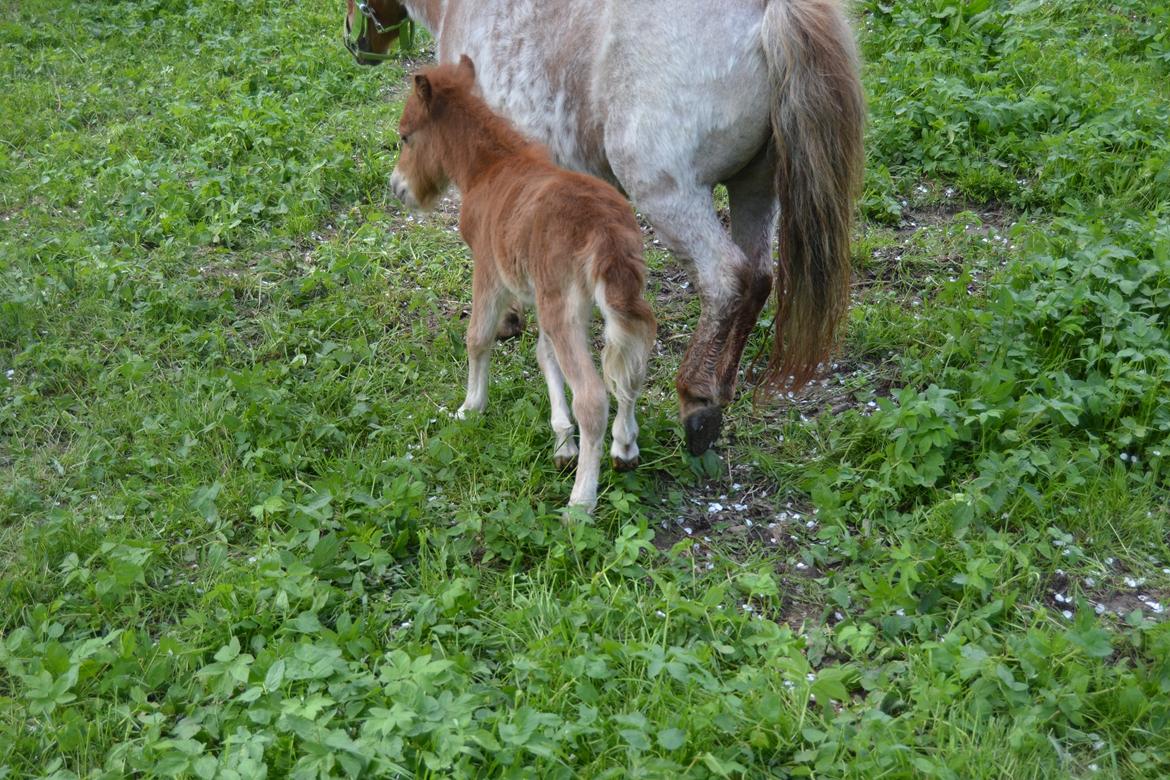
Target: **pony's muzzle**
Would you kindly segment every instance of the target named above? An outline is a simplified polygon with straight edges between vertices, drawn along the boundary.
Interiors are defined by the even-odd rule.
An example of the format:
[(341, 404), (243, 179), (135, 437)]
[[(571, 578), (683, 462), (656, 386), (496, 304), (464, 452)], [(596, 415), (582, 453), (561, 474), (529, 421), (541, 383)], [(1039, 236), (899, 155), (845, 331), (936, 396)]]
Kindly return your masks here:
[(344, 17), (343, 28), (343, 44), (353, 57), (356, 63), (363, 66), (380, 65), (385, 56), (376, 56), (371, 53), (371, 45), (368, 33), (368, 23), (364, 13), (355, 7)]

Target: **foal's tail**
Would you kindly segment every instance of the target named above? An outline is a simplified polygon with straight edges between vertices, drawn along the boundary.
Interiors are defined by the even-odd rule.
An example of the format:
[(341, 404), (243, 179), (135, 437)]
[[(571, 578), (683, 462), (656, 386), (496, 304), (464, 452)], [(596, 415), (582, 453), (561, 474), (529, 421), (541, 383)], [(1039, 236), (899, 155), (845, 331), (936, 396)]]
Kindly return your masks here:
[(657, 325), (652, 309), (644, 298), (645, 282), (645, 268), (640, 237), (635, 226), (632, 237), (603, 236), (596, 244), (593, 255), (594, 298), (604, 318), (604, 345), (602, 351), (602, 369), (608, 389), (618, 400), (633, 403), (640, 394), (645, 378), (650, 354), (655, 340)]
[(763, 381), (764, 387), (802, 386), (816, 374), (818, 364), (826, 359), (835, 342), (838, 327), (848, 310), (851, 264), (849, 248), (854, 199), (859, 191), (864, 162), (862, 138), (866, 106), (858, 74), (858, 55), (850, 26), (836, 0), (769, 0), (764, 16), (762, 36), (772, 89), (771, 122), (778, 161), (776, 185), (780, 201), (780, 262), (775, 287), (777, 300), (776, 333)]

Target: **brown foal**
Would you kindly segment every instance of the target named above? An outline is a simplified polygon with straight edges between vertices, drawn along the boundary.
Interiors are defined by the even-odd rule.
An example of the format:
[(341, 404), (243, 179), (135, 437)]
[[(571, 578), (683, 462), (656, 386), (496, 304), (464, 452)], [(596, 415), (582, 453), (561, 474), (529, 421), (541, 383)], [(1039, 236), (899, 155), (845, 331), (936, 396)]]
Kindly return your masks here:
[[(635, 403), (641, 391), (657, 323), (644, 297), (645, 277), (641, 235), (628, 202), (611, 186), (592, 177), (556, 167), (545, 147), (525, 138), (474, 93), (475, 67), (465, 55), (458, 64), (428, 68), (414, 76), (414, 89), (405, 106), (399, 128), (402, 150), (390, 182), (396, 195), (413, 208), (431, 208), (452, 180), (462, 193), (461, 232), (474, 257), (472, 311), (466, 339), (469, 362), (467, 395), (458, 415), (486, 407), (489, 352), (502, 319), (512, 304), (535, 305), (538, 327), (537, 358), (548, 387), (556, 446), (553, 459), (562, 467), (578, 459), (570, 505), (594, 508), (603, 441), (608, 414), (607, 385), (618, 401), (611, 451), (614, 468), (633, 469), (639, 460)], [(603, 382), (594, 365), (587, 336), (595, 303), (604, 317)], [(565, 381), (573, 393), (572, 414), (579, 428), (580, 450), (575, 442), (564, 390)]]

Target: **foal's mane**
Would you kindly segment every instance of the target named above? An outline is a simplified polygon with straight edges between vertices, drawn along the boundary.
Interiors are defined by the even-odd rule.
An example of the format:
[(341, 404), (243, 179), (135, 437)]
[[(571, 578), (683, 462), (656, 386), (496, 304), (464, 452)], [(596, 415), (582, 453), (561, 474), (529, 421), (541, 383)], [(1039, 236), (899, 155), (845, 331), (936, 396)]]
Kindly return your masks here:
[(475, 91), (475, 69), (470, 59), (464, 54), (458, 64), (443, 64), (422, 70), (414, 76), (415, 91), (413, 96), (422, 102), (436, 132), (443, 134), (447, 154), (446, 161), (452, 172), (479, 169), (504, 157), (520, 155), (549, 159), (546, 149), (541, 145), (525, 137), (507, 119), (493, 111)]

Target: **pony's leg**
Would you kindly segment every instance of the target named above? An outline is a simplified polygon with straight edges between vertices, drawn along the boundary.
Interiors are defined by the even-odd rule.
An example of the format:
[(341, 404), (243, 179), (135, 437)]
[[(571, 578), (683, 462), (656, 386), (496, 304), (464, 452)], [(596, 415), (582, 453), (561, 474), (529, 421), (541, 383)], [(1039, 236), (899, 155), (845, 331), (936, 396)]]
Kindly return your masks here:
[(711, 191), (697, 187), (687, 189), (678, 187), (668, 191), (653, 190), (642, 196), (634, 190), (630, 194), (667, 245), (685, 265), (699, 292), (701, 309), (698, 325), (682, 361), (676, 381), (680, 410), (689, 452), (699, 456), (713, 444), (721, 429), (722, 409), (733, 397), (735, 373), (750, 325), (742, 332), (742, 337), (731, 338), (737, 322), (747, 322), (749, 308), (754, 316), (763, 305), (771, 288), (771, 269), (752, 261), (732, 239), (717, 218)]
[(578, 449), (574, 437), (574, 427), (570, 418), (570, 409), (564, 393), (564, 379), (552, 345), (546, 334), (542, 330), (538, 338), (536, 348), (537, 359), (547, 384), (551, 408), (550, 423), (555, 435), (556, 447), (554, 451), (554, 462), (559, 469), (565, 469), (575, 461), (578, 455)]
[(466, 336), (466, 344), (469, 362), (466, 399), (455, 414), (461, 420), (470, 411), (481, 411), (486, 407), (489, 379), (489, 359), (491, 347), (510, 296), (496, 276), (494, 270), (488, 262), (476, 262), (473, 274), (473, 290), (472, 309)]
[(496, 334), (497, 340), (505, 340), (517, 337), (524, 332), (525, 324), (523, 304), (519, 301), (514, 301), (509, 307), (502, 320)]
[(587, 327), (593, 303), (586, 295), (578, 295), (576, 302), (562, 299), (537, 301), (538, 324), (552, 346), (557, 362), (573, 394), (572, 411), (579, 430), (579, 454), (575, 480), (569, 503), (590, 511), (595, 506), (603, 442), (608, 413), (608, 399), (604, 385), (593, 362), (587, 337)]
[(733, 313), (727, 343), (716, 369), (717, 383), (724, 403), (729, 402), (733, 396), (743, 349), (771, 292), (774, 263), (772, 250), (776, 229), (779, 202), (775, 192), (775, 155), (770, 145), (741, 171), (726, 182), (730, 203), (732, 239), (742, 251), (751, 269), (751, 281)]

